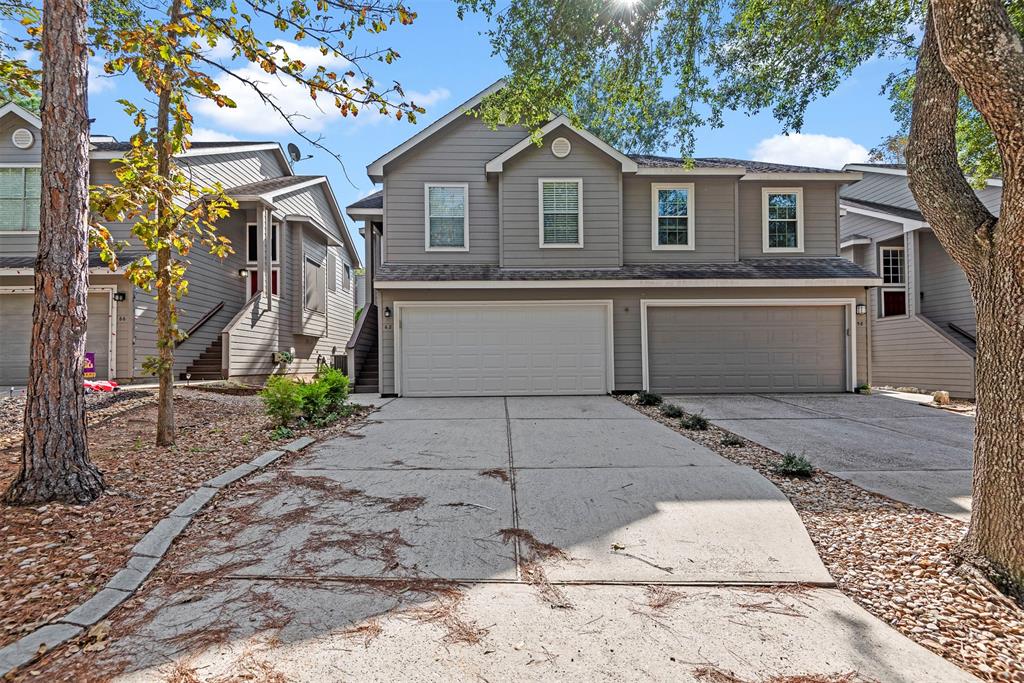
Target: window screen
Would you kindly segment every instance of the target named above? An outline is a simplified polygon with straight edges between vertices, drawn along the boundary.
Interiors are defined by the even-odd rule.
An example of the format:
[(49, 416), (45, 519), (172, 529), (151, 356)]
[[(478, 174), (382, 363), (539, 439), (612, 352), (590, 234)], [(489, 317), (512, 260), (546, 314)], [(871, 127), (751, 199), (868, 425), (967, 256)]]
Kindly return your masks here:
[(580, 184), (576, 181), (544, 181), (542, 185), (543, 244), (579, 244), (579, 196)]
[(782, 248), (799, 248), (798, 239), (798, 193), (769, 193), (767, 199), (768, 205), (767, 244), (769, 249)]
[(684, 246), (689, 244), (689, 188), (684, 188), (657, 189), (657, 245), (662, 246)]
[(427, 186), (428, 196), (429, 246), (433, 248), (465, 248), (466, 205), (465, 188), (460, 186)]
[(40, 220), (40, 191), (41, 187), (40, 168), (0, 168), (0, 231), (38, 231)]

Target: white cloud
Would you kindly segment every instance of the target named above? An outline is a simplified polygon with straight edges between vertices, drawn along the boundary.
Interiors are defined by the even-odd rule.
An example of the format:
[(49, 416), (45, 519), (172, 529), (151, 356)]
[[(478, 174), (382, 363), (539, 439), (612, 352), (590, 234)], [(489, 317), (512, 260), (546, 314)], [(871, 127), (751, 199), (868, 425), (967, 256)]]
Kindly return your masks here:
[(109, 76), (104, 73), (104, 62), (96, 58), (89, 59), (88, 70), (88, 90), (90, 95), (93, 95), (115, 89), (116, 87), (116, 76)]
[(239, 141), (237, 137), (217, 130), (201, 127), (194, 127), (191, 139), (197, 141)]
[[(250, 86), (231, 76), (223, 75), (217, 79), (223, 93), (237, 104), (236, 108), (222, 108), (206, 99), (196, 104), (196, 111), (213, 124), (224, 129), (263, 136), (279, 135), (290, 131), (288, 124), (280, 114), (262, 100)], [(235, 70), (241, 78), (259, 84), (261, 91), (271, 97), (284, 113), (295, 117), (292, 122), (300, 129), (312, 133), (322, 132), (329, 125), (338, 123), (341, 119), (330, 97), (322, 96), (323, 106), (309, 98), (309, 92), (286, 77), (272, 75), (255, 66), (247, 65)], [(301, 60), (310, 71), (320, 65), (340, 72), (349, 65), (346, 59), (332, 55), (323, 55), (317, 47), (278, 41), (292, 60)], [(447, 89), (437, 88), (424, 93), (407, 91), (406, 98), (425, 108), (446, 99), (451, 95)], [(357, 117), (347, 119), (357, 125), (374, 124), (384, 119), (373, 108), (365, 108)]]
[(761, 140), (750, 153), (753, 160), (807, 166), (838, 169), (849, 163), (866, 162), (869, 156), (869, 150), (846, 137), (837, 137), (820, 134), (807, 134), (795, 133), (787, 135), (777, 135)]

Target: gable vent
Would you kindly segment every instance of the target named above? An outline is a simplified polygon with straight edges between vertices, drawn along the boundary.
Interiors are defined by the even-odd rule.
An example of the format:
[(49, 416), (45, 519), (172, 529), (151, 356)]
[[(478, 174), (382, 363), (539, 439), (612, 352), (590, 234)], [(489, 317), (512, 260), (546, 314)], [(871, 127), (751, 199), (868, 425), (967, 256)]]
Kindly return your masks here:
[(559, 137), (552, 142), (551, 147), (552, 154), (558, 158), (564, 158), (571, 152), (571, 144), (565, 137)]
[(20, 149), (28, 149), (34, 144), (34, 136), (32, 132), (25, 128), (18, 128), (12, 135), (12, 142), (14, 146)]

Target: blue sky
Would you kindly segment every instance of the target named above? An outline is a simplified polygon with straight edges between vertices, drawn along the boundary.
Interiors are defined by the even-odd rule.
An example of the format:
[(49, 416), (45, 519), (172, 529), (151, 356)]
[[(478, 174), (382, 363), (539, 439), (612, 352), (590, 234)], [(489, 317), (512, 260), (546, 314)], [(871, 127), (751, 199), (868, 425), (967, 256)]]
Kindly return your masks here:
[[(390, 66), (381, 64), (374, 72), (379, 84), (397, 79), (428, 110), (416, 126), (371, 115), (345, 119), (332, 110), (323, 114), (311, 109), (305, 127), (324, 136), (326, 145), (342, 155), (351, 183), (345, 177), (336, 161), (324, 152), (311, 148), (286, 130), (282, 122), (256, 102), (242, 97), (236, 110), (217, 110), (210, 106), (193, 106), (198, 140), (224, 136), (240, 139), (296, 142), (314, 157), (296, 165), (296, 173), (328, 175), (343, 207), (374, 190), (365, 173), (365, 165), (505, 74), (504, 63), (492, 56), (489, 43), (481, 33), (486, 27), (481, 17), (470, 15), (463, 22), (457, 18), (454, 3), (444, 0), (428, 0), (412, 4), (419, 16), (411, 27), (395, 26), (380, 37), (358, 39), (361, 48), (391, 46), (398, 50), (402, 58)], [(829, 97), (811, 104), (801, 137), (780, 138), (781, 126), (767, 113), (751, 117), (741, 114), (730, 114), (723, 129), (702, 129), (697, 136), (696, 156), (723, 156), (836, 167), (850, 161), (857, 161), (894, 128), (887, 100), (878, 93), (888, 73), (906, 65), (875, 59), (860, 68)], [(131, 78), (92, 78), (90, 110), (96, 121), (92, 131), (127, 139), (133, 130), (115, 99), (143, 95)], [(303, 102), (303, 93), (298, 94), (287, 102)]]

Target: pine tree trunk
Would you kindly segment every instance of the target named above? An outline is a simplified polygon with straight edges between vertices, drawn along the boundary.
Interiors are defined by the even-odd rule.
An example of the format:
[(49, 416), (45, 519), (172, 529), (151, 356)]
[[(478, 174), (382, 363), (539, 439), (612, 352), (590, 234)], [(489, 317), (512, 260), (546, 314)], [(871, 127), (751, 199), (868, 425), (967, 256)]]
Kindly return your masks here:
[(28, 505), (51, 501), (87, 503), (100, 496), (105, 485), (100, 471), (89, 461), (83, 380), (88, 290), (88, 235), (87, 231), (89, 136), (87, 97), (87, 59), (86, 39), (87, 3), (83, 0), (45, 0), (43, 4), (42, 59), (44, 67), (42, 86), (42, 189), (39, 245), (34, 278), (35, 293), (25, 425), (21, 465), (17, 477), (5, 494), (6, 503)]

